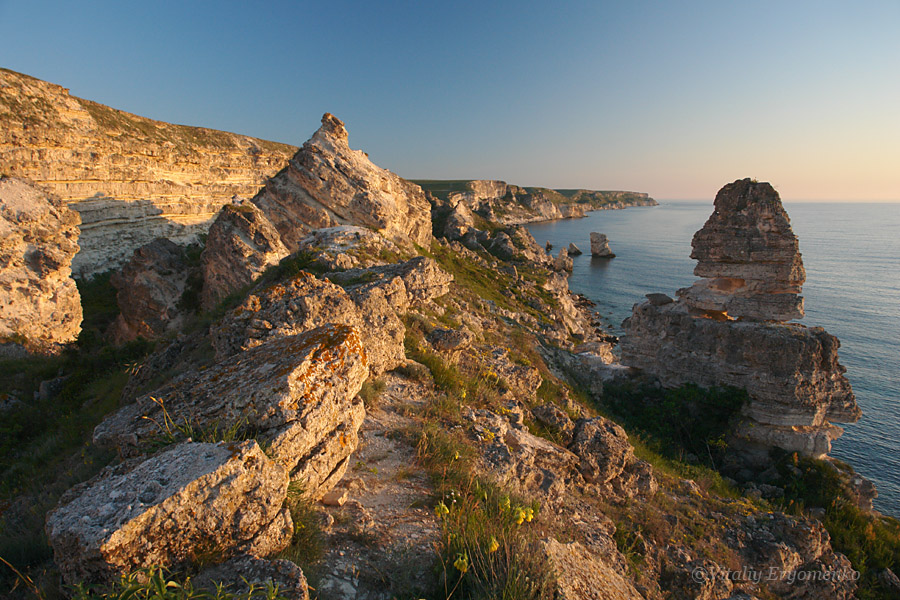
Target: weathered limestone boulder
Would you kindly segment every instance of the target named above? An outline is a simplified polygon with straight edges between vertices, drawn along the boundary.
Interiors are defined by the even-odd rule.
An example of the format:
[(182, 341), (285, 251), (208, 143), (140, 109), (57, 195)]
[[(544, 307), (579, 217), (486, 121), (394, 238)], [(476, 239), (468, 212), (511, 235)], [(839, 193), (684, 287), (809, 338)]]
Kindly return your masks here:
[[(673, 387), (690, 382), (702, 386), (733, 386), (746, 389), (751, 401), (743, 407), (743, 419), (733, 432), (733, 445), (753, 462), (765, 462), (768, 448), (775, 447), (820, 459), (830, 451), (831, 442), (843, 433), (834, 423), (856, 422), (861, 414), (843, 367), (838, 360), (839, 341), (821, 329), (794, 324), (773, 323), (769, 320), (802, 316), (802, 299), (798, 296), (804, 275), (796, 240), (777, 194), (769, 185), (743, 180), (725, 186), (717, 195), (715, 212), (694, 238), (694, 257), (701, 259), (695, 273), (708, 278), (685, 290), (679, 290), (680, 302), (659, 294), (648, 295), (648, 300), (634, 306), (632, 316), (623, 323), (627, 333), (621, 340), (622, 362), (657, 377), (663, 385)], [(704, 304), (700, 298), (715, 298), (715, 304)]]
[(447, 217), (442, 236), (449, 240), (458, 240), (463, 238), (470, 230), (475, 228), (475, 219), (474, 215), (465, 202), (459, 200), (452, 209)]
[(476, 336), (467, 327), (463, 326), (457, 329), (435, 328), (426, 336), (428, 341), (436, 351), (449, 355), (451, 361), (455, 361), (461, 352), (471, 346), (476, 339)]
[(342, 121), (327, 112), (322, 119), (322, 126), (302, 147), (283, 170), (269, 180), (264, 187), (252, 200), (274, 224), (287, 248), (292, 252), (297, 250), (301, 241), (313, 229), (349, 224), (370, 227), (398, 243), (427, 245), (431, 238), (431, 219), (430, 206), (421, 188), (372, 163), (364, 152), (350, 149), (347, 132)]
[(725, 186), (717, 193), (714, 212), (693, 238), (691, 258), (697, 259), (694, 275), (704, 278), (677, 293), (689, 306), (697, 310), (724, 313), (733, 318), (784, 321), (803, 317), (803, 301), (799, 295), (805, 276), (797, 239), (792, 230), (788, 216), (777, 193), (770, 184), (744, 179)]
[(602, 258), (614, 258), (615, 254), (610, 250), (607, 235), (595, 232), (590, 232), (590, 238), (591, 252), (592, 256)]
[(7, 339), (26, 342), (30, 346), (41, 348), (54, 344), (74, 341), (81, 330), (82, 311), (79, 293), (71, 276), (71, 261), (78, 250), (79, 216), (54, 198), (50, 198), (23, 180), (4, 177), (0, 179), (0, 340)]
[(159, 238), (135, 250), (131, 258), (120, 271), (113, 274), (110, 282), (117, 290), (117, 302), (121, 312), (110, 328), (109, 335), (115, 344), (120, 344), (141, 337), (152, 340), (178, 330), (183, 323), (184, 313), (178, 306), (185, 290), (190, 272), (182, 247), (166, 239)]
[(211, 329), (213, 344), (219, 358), (223, 358), (254, 347), (272, 338), (294, 335), (328, 323), (339, 323), (355, 327), (360, 334), (367, 352), (369, 368), (376, 375), (401, 365), (405, 360), (403, 342), (405, 327), (399, 318), (410, 306), (423, 303), (447, 292), (452, 277), (440, 269), (433, 260), (421, 256), (402, 263), (333, 273), (329, 275), (336, 283), (302, 272), (289, 279), (254, 291), (245, 301)]
[(56, 562), (66, 583), (109, 583), (119, 576), (148, 566), (181, 567), (210, 552), (227, 555), (239, 552), (263, 556), (279, 551), (290, 543), (293, 527), (289, 511), (283, 507), (289, 481), (287, 470), (266, 456), (254, 440), (229, 443), (181, 443), (144, 460), (136, 459), (106, 469), (93, 479), (70, 490), (63, 496), (58, 507), (48, 515), (46, 529)]
[(550, 538), (542, 542), (542, 546), (556, 575), (556, 590), (555, 599), (560, 600), (641, 600), (644, 598), (625, 577), (611, 566), (610, 561), (602, 560), (580, 543), (575, 541), (564, 544)]
[(401, 248), (378, 233), (364, 227), (350, 226), (339, 226), (315, 230), (300, 242), (300, 251), (309, 253), (315, 256), (315, 263), (328, 271), (335, 271), (354, 268), (365, 268), (395, 262), (402, 254)]
[(580, 457), (579, 469), (585, 480), (593, 483), (606, 484), (621, 474), (633, 459), (633, 450), (623, 429), (613, 422), (602, 417), (581, 420), (576, 423), (573, 433), (573, 439), (568, 448)]
[(572, 272), (574, 267), (574, 263), (572, 259), (569, 255), (567, 249), (563, 248), (559, 252), (558, 256), (552, 260), (552, 268), (558, 272)]
[(574, 243), (570, 243), (567, 250), (569, 256), (578, 256), (582, 254), (582, 252)]
[(531, 411), (534, 418), (537, 422), (561, 438), (563, 442), (567, 445), (572, 441), (572, 437), (575, 425), (568, 414), (554, 404), (546, 404), (533, 408)]
[(324, 493), (339, 480), (358, 441), (357, 433), (364, 417), (364, 406), (355, 398), (369, 372), (362, 342), (354, 329), (344, 325), (327, 325), (302, 334), (275, 338), (217, 363), (206, 370), (189, 372), (107, 417), (94, 431), (94, 442), (101, 446), (115, 446), (125, 455), (161, 438), (181, 437), (213, 430), (247, 432), (266, 444), (269, 454), (288, 469), (291, 479), (301, 481), (307, 494), (314, 496)]
[(292, 600), (309, 600), (309, 590), (306, 578), (300, 567), (288, 560), (282, 559), (270, 560), (248, 555), (240, 555), (221, 563), (205, 569), (192, 579), (193, 588), (215, 592), (220, 586), (226, 591), (236, 595), (247, 594), (252, 584), (256, 591), (265, 590), (270, 585), (278, 589), (279, 596)]
[(225, 205), (209, 230), (205, 247), (201, 256), (203, 285), (201, 296), (202, 309), (210, 310), (228, 295), (252, 283), (269, 267), (278, 264), (280, 260), (289, 254), (277, 231), (258, 207), (250, 203)]

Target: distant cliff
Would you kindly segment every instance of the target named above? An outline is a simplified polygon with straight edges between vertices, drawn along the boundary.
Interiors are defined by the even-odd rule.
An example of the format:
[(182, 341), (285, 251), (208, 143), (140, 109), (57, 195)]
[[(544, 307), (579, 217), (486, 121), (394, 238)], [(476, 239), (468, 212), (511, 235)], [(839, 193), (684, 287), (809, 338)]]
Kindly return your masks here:
[(129, 258), (133, 250), (159, 236), (179, 242), (189, 242), (208, 227), (220, 208), (234, 196), (253, 197), (268, 178), (283, 168), (298, 148), (236, 134), (151, 120), (70, 95), (64, 87), (0, 68), (0, 174), (26, 178), (60, 198), (81, 215), (80, 251), (72, 263), (75, 275), (89, 275), (119, 265)]
[(601, 191), (577, 189), (553, 189), (538, 187), (521, 187), (497, 180), (413, 180), (419, 185), (434, 196), (440, 203), (452, 208), (462, 202), (472, 211), (490, 221), (506, 224), (519, 224), (531, 222), (583, 217), (589, 210), (618, 209), (636, 206), (654, 206), (658, 203), (646, 193), (625, 191)]

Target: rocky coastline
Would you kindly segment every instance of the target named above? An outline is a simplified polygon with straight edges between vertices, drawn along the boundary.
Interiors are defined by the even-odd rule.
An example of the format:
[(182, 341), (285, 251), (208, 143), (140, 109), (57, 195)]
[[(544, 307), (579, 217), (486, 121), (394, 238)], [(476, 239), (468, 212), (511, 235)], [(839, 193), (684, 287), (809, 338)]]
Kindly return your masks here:
[[(206, 238), (170, 236), (147, 220), (131, 223), (143, 233), (110, 265), (112, 274), (74, 281), (79, 217), (46, 191), (48, 179), (0, 178), (7, 260), (0, 267), (4, 336), (1, 413), (4, 418), (0, 555), (15, 571), (2, 573), (13, 597), (73, 595), (88, 584), (104, 599), (130, 586), (154, 586), (242, 595), (270, 588), (277, 598), (509, 598), (634, 600), (897, 597), (900, 523), (871, 511), (872, 488), (849, 467), (826, 457), (840, 424), (861, 417), (830, 334), (788, 322), (802, 311), (803, 261), (781, 201), (769, 184), (740, 179), (719, 191), (715, 212), (693, 240), (699, 282), (672, 297), (657, 293), (635, 306), (616, 358), (616, 340), (603, 331), (589, 301), (569, 291), (570, 248), (551, 256), (520, 224), (531, 218), (576, 218), (582, 205), (631, 202), (597, 192), (521, 188), (497, 181), (458, 182), (461, 189), (424, 188), (372, 163), (337, 117), (326, 113), (313, 137), (282, 160), (273, 154), (258, 185), (203, 216)], [(19, 152), (9, 138), (2, 171), (27, 176)], [(88, 244), (95, 267), (107, 260)], [(598, 234), (591, 252), (608, 252)]]

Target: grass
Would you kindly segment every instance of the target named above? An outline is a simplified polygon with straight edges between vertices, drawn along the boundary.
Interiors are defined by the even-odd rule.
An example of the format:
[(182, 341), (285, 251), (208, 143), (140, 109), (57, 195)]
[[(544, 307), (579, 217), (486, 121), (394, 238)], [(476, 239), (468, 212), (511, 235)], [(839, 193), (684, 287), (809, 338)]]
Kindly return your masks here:
[(308, 578), (316, 573), (315, 566), (324, 554), (324, 537), (318, 515), (314, 507), (313, 501), (305, 494), (299, 482), (294, 481), (289, 484), (288, 493), (286, 504), (290, 511), (294, 527), (294, 532), (289, 546), (277, 556), (291, 561), (300, 566)]
[(420, 431), (417, 446), (418, 459), (432, 478), (438, 500), (434, 509), (441, 523), (442, 537), (438, 555), (441, 594), (443, 598), (500, 599), (520, 600), (552, 598), (554, 591), (552, 569), (538, 546), (538, 537), (531, 522), (540, 509), (539, 503), (518, 498), (506, 492), (495, 484), (476, 475), (474, 471), (475, 451), (461, 435), (450, 433), (433, 423), (427, 423)]

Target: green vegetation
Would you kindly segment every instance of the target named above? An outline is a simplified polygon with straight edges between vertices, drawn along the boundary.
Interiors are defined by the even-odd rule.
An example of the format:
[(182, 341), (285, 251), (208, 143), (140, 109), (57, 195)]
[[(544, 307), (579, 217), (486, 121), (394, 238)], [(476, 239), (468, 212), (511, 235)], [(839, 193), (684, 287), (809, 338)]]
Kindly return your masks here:
[(462, 436), (448, 432), (435, 423), (428, 423), (420, 430), (417, 447), (419, 460), (431, 476), (437, 495), (435, 512), (441, 521), (442, 539), (439, 551), (439, 569), (443, 586), (442, 596), (472, 599), (548, 599), (553, 597), (553, 572), (538, 546), (540, 537), (536, 523), (531, 523), (540, 510), (539, 503), (518, 498), (474, 474), (474, 450)]
[(776, 462), (781, 478), (779, 485), (784, 487), (785, 493), (780, 508), (788, 513), (803, 514), (812, 508), (824, 509), (824, 515), (818, 515), (831, 536), (833, 548), (847, 556), (861, 575), (857, 597), (863, 600), (887, 599), (894, 598), (894, 591), (885, 587), (879, 576), (885, 568), (900, 573), (900, 523), (897, 519), (873, 515), (860, 509), (854, 501), (848, 482), (854, 475), (850, 466), (834, 460), (826, 461), (777, 453)]

